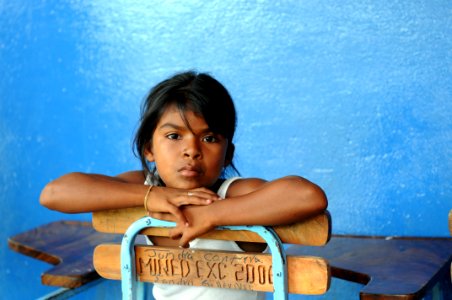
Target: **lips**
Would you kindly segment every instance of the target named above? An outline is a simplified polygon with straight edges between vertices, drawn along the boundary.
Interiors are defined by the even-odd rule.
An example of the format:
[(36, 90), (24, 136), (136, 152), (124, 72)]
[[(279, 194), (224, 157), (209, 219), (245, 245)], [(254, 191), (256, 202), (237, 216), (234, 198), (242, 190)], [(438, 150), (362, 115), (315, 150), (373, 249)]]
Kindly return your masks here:
[(201, 175), (202, 173), (202, 168), (198, 167), (199, 166), (186, 165), (178, 170), (178, 171), (182, 176), (189, 177), (196, 177)]

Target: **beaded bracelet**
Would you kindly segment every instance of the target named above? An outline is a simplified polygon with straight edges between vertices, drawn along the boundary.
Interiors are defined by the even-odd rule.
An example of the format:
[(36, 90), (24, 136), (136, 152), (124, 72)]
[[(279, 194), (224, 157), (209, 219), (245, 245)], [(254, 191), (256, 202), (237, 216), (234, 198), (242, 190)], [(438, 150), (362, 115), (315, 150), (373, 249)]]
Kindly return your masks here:
[(153, 185), (150, 185), (148, 189), (144, 198), (144, 207), (147, 212), (148, 212), (147, 204), (148, 200), (148, 197), (152, 188), (153, 188)]

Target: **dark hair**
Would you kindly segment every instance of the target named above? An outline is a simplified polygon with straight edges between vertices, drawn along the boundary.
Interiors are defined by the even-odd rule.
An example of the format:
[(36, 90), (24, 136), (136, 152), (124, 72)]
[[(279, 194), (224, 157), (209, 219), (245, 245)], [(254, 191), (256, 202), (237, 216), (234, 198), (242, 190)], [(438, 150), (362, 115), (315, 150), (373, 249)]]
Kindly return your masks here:
[(231, 168), (235, 173), (239, 174), (232, 161), (234, 153), (234, 145), (232, 141), (234, 136), (236, 125), (236, 113), (233, 101), (229, 93), (223, 85), (208, 74), (189, 71), (177, 74), (161, 82), (151, 89), (144, 101), (141, 110), (141, 114), (140, 123), (134, 139), (135, 153), (140, 159), (145, 174), (153, 174), (151, 167), (145, 156), (145, 150), (149, 147), (152, 140), (154, 131), (162, 115), (169, 106), (174, 105), (179, 109), (183, 118), (183, 112), (187, 111), (191, 111), (202, 116), (212, 132), (223, 135), (228, 141), (228, 146), (226, 155), (227, 169)]

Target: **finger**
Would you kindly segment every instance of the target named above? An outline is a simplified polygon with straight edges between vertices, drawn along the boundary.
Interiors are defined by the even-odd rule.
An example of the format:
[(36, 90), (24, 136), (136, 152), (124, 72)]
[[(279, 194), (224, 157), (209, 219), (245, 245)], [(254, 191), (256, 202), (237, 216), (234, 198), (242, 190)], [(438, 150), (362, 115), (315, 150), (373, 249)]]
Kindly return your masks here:
[(179, 247), (182, 248), (186, 249), (189, 248), (189, 243), (184, 243), (186, 244), (179, 244)]
[(181, 195), (181, 197), (172, 202), (173, 204), (177, 206), (188, 205), (208, 205), (220, 199), (219, 195), (214, 195), (202, 192), (196, 191), (187, 191), (187, 192)]
[(176, 221), (177, 223), (188, 224), (188, 221), (185, 216), (179, 208), (173, 205), (170, 205), (168, 208), (168, 212), (173, 215), (176, 219)]
[(202, 187), (203, 188), (198, 188), (191, 190), (194, 191), (198, 192), (208, 195), (210, 195), (215, 198), (219, 198), (218, 194), (215, 192), (209, 189)]
[(176, 240), (174, 239), (179, 239), (183, 234), (183, 228), (179, 226), (172, 228), (169, 232), (169, 236), (170, 238)]
[(207, 199), (216, 200), (220, 199), (220, 197), (216, 194), (212, 192), (209, 191), (209, 192), (197, 190), (189, 190), (185, 195), (188, 197), (195, 197)]
[(189, 246), (189, 242), (194, 239), (194, 238), (193, 234), (191, 234), (189, 229), (185, 229), (182, 233), (179, 240), (179, 246), (183, 248), (188, 248)]
[(192, 195), (188, 196), (186, 196), (177, 200), (175, 200), (177, 201), (173, 204), (179, 207), (181, 206), (188, 205), (208, 205), (216, 201), (217, 200), (209, 199), (208, 199)]
[(179, 247), (184, 248), (188, 248), (189, 244), (189, 242), (186, 238), (184, 234), (182, 234), (179, 239)]

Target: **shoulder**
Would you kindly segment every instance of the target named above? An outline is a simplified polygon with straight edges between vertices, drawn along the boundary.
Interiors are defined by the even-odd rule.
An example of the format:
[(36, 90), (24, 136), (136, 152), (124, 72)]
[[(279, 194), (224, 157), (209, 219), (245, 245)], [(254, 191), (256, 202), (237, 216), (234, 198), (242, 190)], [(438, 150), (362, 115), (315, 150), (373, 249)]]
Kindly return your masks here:
[(122, 181), (129, 183), (139, 183), (143, 184), (145, 180), (144, 172), (142, 171), (137, 170), (135, 171), (131, 171), (125, 172), (115, 176), (117, 178)]
[(259, 178), (241, 178), (232, 182), (229, 187), (227, 191), (227, 197), (235, 197), (247, 194), (252, 192), (258, 189), (266, 183), (267, 181), (264, 180)]

